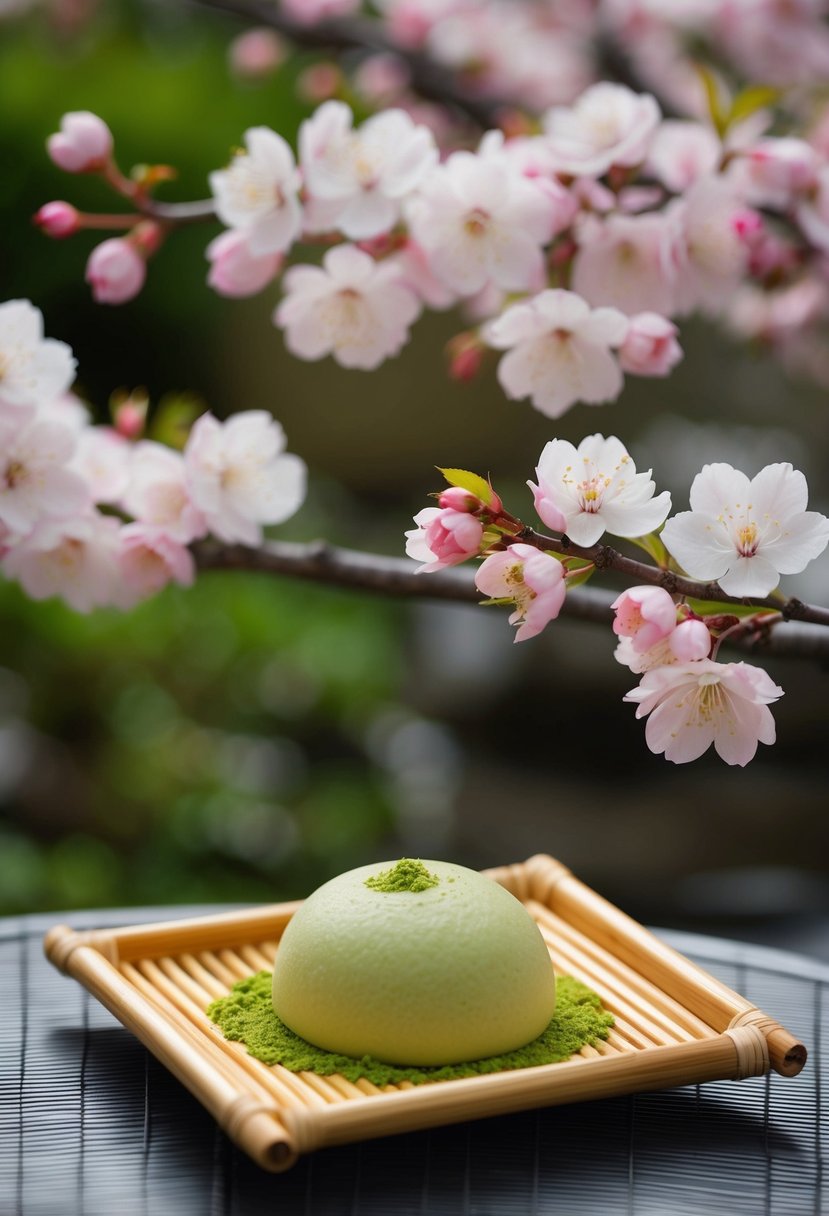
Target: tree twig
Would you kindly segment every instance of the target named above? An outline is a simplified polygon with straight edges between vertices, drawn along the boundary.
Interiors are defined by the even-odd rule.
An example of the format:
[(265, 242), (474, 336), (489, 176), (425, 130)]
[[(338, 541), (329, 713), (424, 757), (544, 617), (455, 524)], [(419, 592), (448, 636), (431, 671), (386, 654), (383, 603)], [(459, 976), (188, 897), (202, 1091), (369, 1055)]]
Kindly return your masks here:
[[(450, 568), (431, 574), (417, 574), (411, 560), (367, 553), (333, 546), (321, 541), (306, 543), (271, 541), (256, 549), (239, 545), (229, 546), (208, 539), (192, 547), (200, 570), (242, 570), (298, 578), (347, 589), (367, 591), (389, 596), (473, 604), (482, 599), (469, 568)], [(756, 651), (764, 654), (829, 660), (829, 631), (815, 624), (791, 624), (784, 629), (766, 629), (760, 638), (743, 634), (733, 638), (733, 645), (743, 651)], [(608, 626), (612, 618), (610, 606), (615, 596), (613, 591), (583, 586), (568, 592), (562, 615)]]
[(460, 84), (449, 69), (440, 65), (419, 50), (401, 47), (388, 37), (378, 20), (356, 17), (328, 18), (305, 24), (292, 19), (274, 0), (189, 0), (194, 4), (272, 28), (299, 46), (324, 51), (344, 51), (355, 50), (393, 54), (407, 65), (413, 89), (421, 96), (448, 106), (463, 114), (481, 129), (486, 130), (498, 125), (498, 118), (505, 108), (515, 108), (505, 99), (492, 100), (479, 95)]

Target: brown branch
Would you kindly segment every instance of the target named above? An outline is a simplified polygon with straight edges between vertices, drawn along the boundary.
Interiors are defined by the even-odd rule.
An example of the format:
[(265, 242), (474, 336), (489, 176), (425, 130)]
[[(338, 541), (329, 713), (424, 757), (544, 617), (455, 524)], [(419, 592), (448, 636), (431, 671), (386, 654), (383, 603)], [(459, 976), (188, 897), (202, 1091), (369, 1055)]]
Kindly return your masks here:
[(599, 544), (587, 547), (577, 545), (566, 536), (558, 538), (541, 534), (526, 526), (513, 540), (531, 545), (543, 551), (551, 550), (589, 560), (599, 569), (611, 569), (635, 579), (639, 582), (661, 587), (671, 593), (698, 600), (729, 603), (743, 607), (749, 605), (778, 612), (784, 620), (795, 620), (823, 626), (829, 625), (829, 608), (806, 604), (794, 597), (784, 600), (772, 597), (742, 598), (732, 596), (723, 591), (718, 582), (700, 582), (627, 556), (607, 545)]
[(429, 56), (418, 50), (398, 46), (385, 32), (379, 20), (357, 17), (329, 18), (307, 24), (295, 21), (273, 0), (190, 0), (190, 2), (271, 28), (299, 46), (315, 50), (338, 52), (359, 50), (394, 55), (407, 65), (413, 89), (421, 96), (448, 106), (461, 113), (483, 130), (497, 126), (499, 116), (505, 108), (517, 108), (504, 99), (493, 100), (483, 97), (460, 84), (449, 69), (434, 62)]
[[(384, 556), (335, 547), (321, 541), (306, 543), (271, 541), (256, 549), (224, 545), (209, 539), (194, 546), (194, 553), (200, 570), (243, 570), (298, 578), (347, 589), (368, 591), (389, 596), (473, 604), (482, 600), (468, 568), (449, 568), (433, 574), (417, 574), (410, 559)], [(760, 651), (764, 654), (829, 660), (829, 631), (817, 626), (792, 624), (783, 629), (765, 629), (761, 637), (740, 635), (733, 639), (733, 645), (743, 651)], [(610, 626), (614, 592), (583, 586), (568, 592), (563, 609), (563, 616)]]

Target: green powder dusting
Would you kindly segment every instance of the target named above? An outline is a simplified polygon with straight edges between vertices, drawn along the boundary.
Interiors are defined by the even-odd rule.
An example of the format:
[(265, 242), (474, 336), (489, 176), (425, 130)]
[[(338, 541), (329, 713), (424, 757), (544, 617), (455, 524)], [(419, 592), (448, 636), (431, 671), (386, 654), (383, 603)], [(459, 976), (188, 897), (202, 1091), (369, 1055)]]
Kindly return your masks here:
[(309, 1071), (321, 1075), (339, 1074), (354, 1082), (364, 1077), (379, 1087), (406, 1081), (416, 1084), (453, 1079), (563, 1061), (586, 1045), (606, 1038), (614, 1017), (603, 1010), (597, 993), (570, 977), (556, 977), (557, 1001), (555, 1015), (546, 1029), (539, 1037), (518, 1050), (478, 1061), (446, 1066), (413, 1068), (390, 1065), (366, 1056), (360, 1059), (328, 1052), (314, 1046), (291, 1031), (274, 1012), (271, 999), (272, 974), (262, 971), (235, 984), (228, 995), (212, 1003), (207, 1010), (208, 1016), (220, 1026), (226, 1038), (245, 1043), (249, 1054), (269, 1065), (279, 1063), (292, 1072)]
[(390, 869), (366, 879), (364, 885), (374, 890), (384, 892), (421, 892), (439, 884), (439, 878), (427, 870), (420, 860), (403, 858)]

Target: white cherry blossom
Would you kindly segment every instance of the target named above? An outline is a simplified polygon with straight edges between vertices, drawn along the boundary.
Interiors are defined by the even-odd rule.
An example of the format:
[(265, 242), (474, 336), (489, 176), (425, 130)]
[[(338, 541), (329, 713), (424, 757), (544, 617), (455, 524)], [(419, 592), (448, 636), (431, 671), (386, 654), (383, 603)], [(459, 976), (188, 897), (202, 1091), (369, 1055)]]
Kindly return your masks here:
[(557, 171), (576, 176), (601, 176), (614, 165), (625, 167), (638, 165), (645, 160), (661, 117), (657, 101), (648, 94), (639, 95), (623, 85), (602, 82), (591, 86), (570, 106), (555, 106), (544, 117), (544, 128)]
[(238, 413), (222, 424), (210, 413), (203, 414), (193, 426), (184, 453), (188, 493), (192, 502), (202, 513), (211, 532), (225, 542), (258, 545), (262, 539), (262, 525), (282, 523), (297, 511), (305, 497), (306, 466), (300, 458), (284, 451), (286, 439), (282, 427), (265, 411), (254, 410)]
[(674, 763), (683, 763), (698, 759), (713, 742), (717, 754), (728, 764), (744, 766), (755, 756), (758, 742), (771, 745), (775, 740), (775, 725), (768, 706), (784, 693), (762, 669), (743, 663), (720, 664), (707, 658), (689, 663), (666, 664), (646, 671), (638, 687), (626, 694), (624, 700), (638, 703), (636, 718), (649, 715), (646, 727), (646, 742), (651, 751)]
[(787, 463), (769, 464), (751, 480), (727, 463), (707, 464), (695, 478), (690, 491), (691, 511), (678, 514), (667, 522), (662, 533), (663, 543), (690, 576), (702, 580), (717, 580), (726, 594), (743, 597), (766, 597), (778, 584), (780, 575), (798, 573), (823, 552), (829, 542), (829, 521), (821, 513), (806, 511), (808, 492), (804, 475)]
[(592, 218), (579, 229), (579, 249), (573, 262), (572, 289), (593, 305), (610, 305), (630, 315), (647, 311), (669, 316), (675, 307), (673, 248), (676, 227), (660, 212), (642, 215), (613, 215), (602, 221)]
[(90, 492), (82, 478), (67, 467), (76, 447), (76, 436), (71, 428), (48, 420), (41, 420), (36, 416), (21, 426), (9, 418), (0, 420), (0, 519), (11, 531), (25, 534), (31, 531), (40, 519), (75, 514), (90, 503)]
[(413, 238), (428, 254), (433, 273), (461, 295), (472, 295), (491, 282), (506, 290), (527, 290), (541, 285), (543, 268), (542, 247), (551, 239), (559, 213), (553, 200), (505, 158), (462, 151), (453, 153), (442, 166), (435, 168), (406, 207), (406, 215)]
[[(557, 531), (564, 531), (577, 544), (587, 546), (595, 544), (605, 531), (620, 537), (638, 537), (651, 532), (661, 524), (670, 510), (671, 500), (667, 491), (654, 496), (655, 486), (650, 472), (637, 473), (634, 462), (618, 438), (594, 434), (583, 439), (577, 448), (565, 440), (552, 440), (543, 449), (536, 472), (539, 484), (528, 483), (534, 494), (536, 510), (542, 520)], [(564, 517), (565, 527), (560, 527), (560, 518)]]
[(130, 477), (130, 465), (134, 450), (132, 445), (112, 428), (104, 426), (86, 426), (78, 432), (77, 443), (74, 455), (68, 466), (70, 470), (78, 474), (87, 486), (93, 503), (118, 503), (127, 487)]
[(434, 138), (426, 126), (416, 125), (402, 109), (391, 109), (371, 117), (356, 131), (352, 129), (353, 116), (349, 107), (339, 101), (329, 101), (301, 126), (299, 141), (300, 159), (307, 191), (323, 208), (324, 219), (314, 220), (322, 227), (335, 226), (352, 240), (367, 239), (389, 231), (399, 219), (402, 201), (414, 191), (437, 162), (438, 153)]
[(731, 299), (743, 276), (748, 258), (748, 249), (740, 235), (739, 218), (745, 211), (745, 205), (738, 192), (735, 182), (719, 177), (710, 176), (698, 180), (681, 199), (676, 200), (669, 209), (670, 218), (677, 226), (674, 248), (676, 260), (676, 312), (687, 312), (699, 307), (713, 313), (721, 312)]
[(43, 600), (57, 595), (78, 612), (87, 613), (96, 607), (113, 604), (119, 525), (115, 518), (89, 512), (76, 517), (42, 522), (29, 537), (12, 548), (3, 558), (0, 567), (8, 577), (17, 580), (32, 599)]
[(43, 337), (43, 316), (28, 300), (11, 300), (0, 305), (0, 416), (29, 411), (36, 405), (58, 397), (68, 389), (74, 378), (76, 364), (70, 347), (64, 343)]
[(191, 500), (187, 484), (187, 473), (184, 458), (177, 452), (161, 444), (151, 441), (143, 441), (135, 445), (131, 462), (129, 482), (123, 496), (123, 505), (128, 512), (144, 525), (149, 525), (162, 531), (174, 541), (184, 544), (205, 535), (208, 529), (204, 516)]
[(210, 173), (209, 178), (218, 217), (230, 227), (244, 231), (251, 254), (258, 256), (283, 252), (289, 248), (300, 232), (302, 221), (302, 211), (298, 196), (301, 180), (291, 148), (281, 136), (267, 127), (254, 127), (245, 132), (246, 152), (239, 151), (227, 169)]
[(316, 360), (331, 354), (342, 366), (370, 370), (398, 352), (409, 338), (409, 327), (421, 312), (421, 303), (407, 285), (400, 266), (392, 262), (376, 263), (370, 255), (352, 246), (344, 245), (328, 250), (320, 267), (304, 265), (291, 267), (284, 279), (286, 294), (274, 315), (274, 322), (285, 330), (285, 341), (289, 350), (303, 359)]
[(615, 399), (623, 388), (623, 375), (614, 351), (624, 340), (628, 326), (627, 318), (614, 308), (592, 309), (578, 294), (558, 289), (549, 289), (529, 300), (510, 307), (485, 329), (485, 340), (491, 346), (508, 352), (500, 361), (497, 374), (501, 386), (510, 398), (530, 397), (533, 405), (548, 417), (558, 418), (574, 403), (596, 404)]

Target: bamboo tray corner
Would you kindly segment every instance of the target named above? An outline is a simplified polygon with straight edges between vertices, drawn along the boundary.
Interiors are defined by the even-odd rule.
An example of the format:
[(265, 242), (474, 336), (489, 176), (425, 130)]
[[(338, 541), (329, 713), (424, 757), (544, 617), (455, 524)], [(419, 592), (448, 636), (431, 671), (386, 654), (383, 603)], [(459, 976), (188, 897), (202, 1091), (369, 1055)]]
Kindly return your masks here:
[(608, 1038), (560, 1063), (451, 1081), (378, 1087), (366, 1080), (353, 1083), (342, 1077), (290, 1072), (251, 1058), (242, 1044), (228, 1041), (206, 1015), (206, 1007), (241, 978), (272, 965), (282, 931), (299, 905), (297, 901), (229, 914), (85, 933), (58, 925), (45, 936), (44, 949), (51, 963), (83, 984), (207, 1107), (230, 1137), (266, 1170), (286, 1170), (299, 1155), (322, 1146), (525, 1109), (712, 1080), (762, 1075), (772, 1068), (785, 1077), (798, 1074), (806, 1061), (806, 1048), (778, 1023), (658, 939), (590, 889), (554, 858), (538, 854), (525, 862), (485, 871), (523, 902), (540, 927), (557, 971), (578, 978), (595, 989), (616, 1020)]

